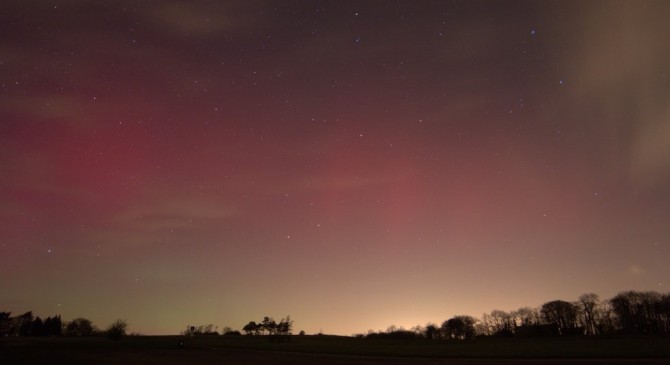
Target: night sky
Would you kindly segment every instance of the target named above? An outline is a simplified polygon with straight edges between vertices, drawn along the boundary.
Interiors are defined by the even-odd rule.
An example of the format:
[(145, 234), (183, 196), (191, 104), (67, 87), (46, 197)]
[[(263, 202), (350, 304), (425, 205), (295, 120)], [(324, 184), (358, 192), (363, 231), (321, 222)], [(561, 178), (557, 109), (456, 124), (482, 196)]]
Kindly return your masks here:
[(176, 334), (189, 324), (240, 327), (252, 320), (290, 315), (295, 321), (294, 332), (348, 334), (441, 321), (460, 314), (479, 316), (494, 309), (510, 310), (594, 292), (606, 299), (625, 289), (667, 292), (670, 284), (670, 82), (669, 1), (588, 2), (454, 1), (2, 1), (0, 16), (0, 311), (89, 318), (102, 329), (116, 318), (127, 319), (131, 333)]

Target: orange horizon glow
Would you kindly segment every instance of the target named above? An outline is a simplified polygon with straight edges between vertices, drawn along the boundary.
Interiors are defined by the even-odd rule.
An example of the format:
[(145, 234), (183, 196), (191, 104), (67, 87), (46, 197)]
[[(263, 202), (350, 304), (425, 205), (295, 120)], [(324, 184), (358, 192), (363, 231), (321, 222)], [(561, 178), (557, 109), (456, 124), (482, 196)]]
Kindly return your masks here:
[(480, 316), (495, 309), (509, 311), (558, 299), (573, 301), (591, 291), (605, 300), (624, 290), (668, 291), (670, 245), (669, 46), (668, 2), (590, 2), (400, 2), (387, 7), (377, 2), (299, 1), (283, 4), (261, 1), (139, 3), (126, 1), (104, 4), (75, 1), (49, 4), (9, 2), (0, 11), (0, 238), (0, 311), (89, 319), (101, 329), (119, 317), (129, 322), (129, 333), (177, 334), (189, 325), (242, 326), (265, 316), (294, 318), (294, 331), (344, 335), (441, 322), (455, 315)]

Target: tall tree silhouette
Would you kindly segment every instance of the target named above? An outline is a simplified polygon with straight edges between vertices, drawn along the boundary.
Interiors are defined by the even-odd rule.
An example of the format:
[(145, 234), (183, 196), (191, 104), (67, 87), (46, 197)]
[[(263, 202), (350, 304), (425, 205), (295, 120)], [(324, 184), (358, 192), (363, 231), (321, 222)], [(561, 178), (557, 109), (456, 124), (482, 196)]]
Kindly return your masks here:
[(30, 334), (32, 336), (45, 336), (46, 334), (44, 323), (40, 317), (38, 315), (33, 321), (31, 325)]
[(293, 322), (290, 317), (290, 316), (285, 317), (287, 318), (282, 318), (278, 324), (277, 323), (276, 330), (277, 334), (284, 335), (290, 335), (292, 330)]
[(16, 335), (21, 336), (28, 336), (31, 334), (32, 324), (34, 317), (31, 310), (15, 318), (14, 325), (14, 331)]
[(583, 320), (584, 327), (586, 335), (594, 335), (599, 333), (599, 328), (598, 324), (600, 315), (600, 307), (599, 298), (597, 294), (591, 293), (587, 293), (589, 294), (584, 294), (579, 297), (579, 303)]
[(442, 331), (447, 338), (454, 339), (471, 339), (475, 337), (475, 318), (470, 316), (464, 315), (459, 315), (452, 318), (446, 321), (442, 325)]
[(567, 334), (572, 332), (577, 326), (577, 316), (578, 310), (576, 306), (568, 302), (560, 300), (553, 300), (542, 305), (541, 311), (547, 323), (555, 325), (561, 334)]
[(52, 317), (48, 317), (44, 322), (45, 334), (48, 336), (58, 336), (62, 335), (62, 323), (60, 315)]
[(11, 312), (0, 312), (0, 337), (8, 336), (9, 334), (10, 329), (11, 325)]

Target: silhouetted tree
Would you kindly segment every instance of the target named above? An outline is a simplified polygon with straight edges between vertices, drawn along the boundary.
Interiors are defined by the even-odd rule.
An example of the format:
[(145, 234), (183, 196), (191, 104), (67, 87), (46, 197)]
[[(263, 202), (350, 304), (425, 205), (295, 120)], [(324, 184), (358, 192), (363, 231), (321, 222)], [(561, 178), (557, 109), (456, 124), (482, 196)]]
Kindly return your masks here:
[(515, 324), (518, 326), (527, 326), (536, 325), (540, 324), (540, 315), (538, 310), (534, 308), (527, 307), (523, 307), (514, 311)]
[(287, 318), (282, 318), (278, 324), (276, 326), (276, 333), (280, 335), (290, 335), (292, 330), (293, 322), (290, 317), (290, 316), (285, 317)]
[(589, 294), (584, 294), (579, 297), (580, 312), (583, 319), (582, 321), (585, 330), (585, 334), (589, 335), (593, 335), (598, 334), (598, 324), (600, 315), (600, 311), (599, 298), (597, 294), (591, 293), (587, 293)]
[(613, 306), (610, 300), (600, 301), (600, 316), (598, 325), (598, 334), (609, 334), (617, 332), (617, 326), (614, 313)]
[(241, 329), (248, 335), (258, 335), (260, 331), (260, 327), (256, 322), (252, 321), (251, 321)]
[(188, 325), (185, 331), (182, 332), (183, 335), (188, 336), (214, 335), (220, 335), (216, 329), (219, 327), (215, 327), (212, 323), (207, 325), (202, 325), (196, 326)]
[(80, 318), (72, 319), (65, 327), (65, 335), (75, 337), (89, 336), (94, 335), (95, 329), (91, 321), (85, 318)]
[(31, 325), (30, 334), (32, 336), (45, 336), (46, 334), (44, 323), (38, 315), (33, 321)]
[(105, 332), (106, 336), (110, 338), (117, 341), (121, 339), (122, 337), (126, 336), (127, 322), (121, 319), (117, 319), (108, 326)]
[(260, 323), (256, 323), (255, 321), (251, 321), (241, 329), (248, 335), (257, 335), (261, 334), (274, 335), (290, 335), (292, 330), (293, 322), (289, 316), (281, 319), (278, 324), (272, 317), (265, 316)]
[(0, 312), (0, 337), (8, 336), (10, 331), (11, 325), (11, 312)]
[(425, 329), (423, 326), (419, 325), (416, 325), (411, 328), (410, 327), (410, 331), (416, 334), (418, 338), (419, 337), (424, 337), (425, 333)]
[(212, 334), (214, 331), (214, 326), (213, 324), (209, 324), (204, 327), (203, 335), (204, 334)]
[(541, 312), (547, 323), (557, 326), (560, 334), (564, 334), (573, 333), (575, 328), (577, 327), (577, 317), (578, 309), (574, 304), (560, 300), (556, 300), (554, 301), (548, 302), (542, 305)]
[(513, 316), (508, 312), (500, 310), (493, 310), (487, 318), (488, 325), (490, 326), (492, 334), (496, 336), (512, 336), (514, 332), (515, 325)]
[(34, 317), (31, 311), (30, 311), (16, 317), (13, 317), (11, 322), (9, 334), (15, 336), (29, 336), (32, 328), (32, 324), (34, 320)]
[(386, 332), (375, 332), (371, 330), (368, 333), (365, 337), (369, 339), (378, 338), (393, 339), (400, 340), (404, 340), (417, 339), (422, 337), (422, 334), (411, 330), (407, 330), (401, 327), (397, 327), (394, 325), (392, 325), (387, 328)]
[(47, 317), (44, 322), (44, 330), (46, 336), (58, 336), (62, 335), (62, 323), (60, 315), (52, 317)]
[(425, 327), (424, 330), (424, 334), (426, 338), (430, 340), (439, 338), (440, 336), (439, 329), (436, 325), (432, 323), (428, 323)]
[(260, 325), (261, 326), (261, 330), (263, 333), (267, 332), (268, 334), (273, 335), (276, 333), (277, 324), (273, 318), (265, 316), (263, 320)]
[(615, 314), (620, 328), (622, 332), (634, 334), (651, 333), (661, 333), (664, 326), (660, 310), (663, 306), (663, 296), (656, 292), (652, 291), (645, 292), (631, 291), (620, 293), (611, 299), (612, 309)]
[(660, 324), (661, 333), (666, 334), (670, 334), (670, 293), (662, 296), (657, 306)]
[(441, 329), (443, 333), (447, 338), (452, 339), (457, 339), (461, 340), (466, 339), (471, 339), (475, 337), (475, 327), (476, 319), (473, 317), (465, 315), (458, 315), (460, 316), (455, 316), (450, 319), (442, 323)]

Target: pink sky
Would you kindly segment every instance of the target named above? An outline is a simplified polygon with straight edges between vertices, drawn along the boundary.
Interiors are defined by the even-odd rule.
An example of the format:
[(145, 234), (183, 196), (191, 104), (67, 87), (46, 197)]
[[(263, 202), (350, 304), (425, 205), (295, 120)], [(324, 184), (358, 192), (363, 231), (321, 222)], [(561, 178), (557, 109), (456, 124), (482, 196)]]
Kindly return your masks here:
[(0, 10), (0, 258), (0, 310), (88, 318), (102, 328), (118, 317), (128, 320), (130, 330), (147, 334), (175, 334), (190, 324), (212, 324), (240, 329), (247, 321), (292, 315), (296, 332), (346, 334), (442, 321), (460, 313), (478, 316), (493, 309), (512, 310), (556, 299), (571, 300), (592, 291), (607, 299), (623, 289), (667, 291), (670, 223), (670, 98), (667, 2), (539, 2), (375, 2), (182, 2), (90, 4), (87, 0), (43, 3), (9, 2)]

